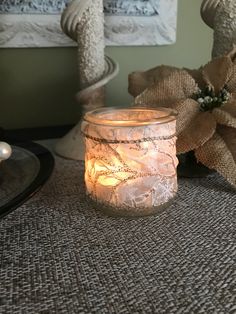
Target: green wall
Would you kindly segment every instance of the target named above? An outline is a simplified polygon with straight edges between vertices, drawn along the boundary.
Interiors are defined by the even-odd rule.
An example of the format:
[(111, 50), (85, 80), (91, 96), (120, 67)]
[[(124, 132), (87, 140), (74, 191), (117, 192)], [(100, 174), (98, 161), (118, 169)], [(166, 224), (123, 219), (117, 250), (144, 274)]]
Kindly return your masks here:
[[(74, 98), (77, 88), (76, 57), (76, 48), (63, 48), (5, 49), (1, 48), (0, 53), (0, 104), (1, 108), (0, 125), (7, 129), (35, 127), (55, 125), (63, 125), (75, 123), (79, 117), (80, 109)], [(106, 53), (118, 61), (120, 65), (120, 73), (107, 87), (107, 105), (111, 106), (126, 105), (130, 104), (131, 99), (127, 91), (127, 77), (130, 72), (137, 70), (145, 70), (160, 64), (166, 64), (193, 68), (198, 67), (209, 60), (211, 52), (212, 40), (212, 31), (202, 21), (200, 17), (200, 8), (201, 0), (179, 0), (178, 11), (177, 40), (175, 45), (155, 47), (106, 47)]]

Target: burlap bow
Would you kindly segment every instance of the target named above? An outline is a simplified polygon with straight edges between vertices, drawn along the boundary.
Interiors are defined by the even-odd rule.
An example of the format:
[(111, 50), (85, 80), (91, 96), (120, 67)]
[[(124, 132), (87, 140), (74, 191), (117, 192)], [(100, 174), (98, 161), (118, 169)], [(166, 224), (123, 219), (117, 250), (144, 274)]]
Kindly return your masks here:
[(166, 66), (160, 66), (145, 72), (135, 72), (129, 75), (129, 91), (135, 98), (135, 105), (139, 106), (154, 107), (158, 106), (163, 107), (170, 107), (178, 111), (177, 124), (177, 153), (184, 153), (193, 150), (198, 161), (211, 169), (215, 169), (236, 188), (236, 50), (235, 49), (225, 56), (214, 59), (204, 66), (197, 70), (182, 69)]

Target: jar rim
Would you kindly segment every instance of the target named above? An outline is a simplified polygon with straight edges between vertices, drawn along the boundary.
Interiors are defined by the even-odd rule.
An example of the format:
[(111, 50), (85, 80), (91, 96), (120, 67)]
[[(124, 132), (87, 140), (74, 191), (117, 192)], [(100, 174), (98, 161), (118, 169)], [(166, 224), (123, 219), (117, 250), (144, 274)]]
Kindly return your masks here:
[[(177, 112), (176, 110), (170, 108), (158, 107), (154, 108), (146, 107), (104, 107), (97, 109), (93, 110), (86, 113), (85, 114), (83, 119), (88, 122), (99, 125), (115, 126), (128, 126), (126, 127), (135, 126), (154, 125), (168, 123), (172, 121), (176, 120)], [(153, 112), (153, 118), (139, 119), (141, 120), (135, 119), (119, 120), (106, 118), (107, 115), (114, 113), (123, 113), (127, 113), (135, 113), (149, 112), (149, 113)], [(158, 112), (162, 114), (162, 115), (158, 117)]]

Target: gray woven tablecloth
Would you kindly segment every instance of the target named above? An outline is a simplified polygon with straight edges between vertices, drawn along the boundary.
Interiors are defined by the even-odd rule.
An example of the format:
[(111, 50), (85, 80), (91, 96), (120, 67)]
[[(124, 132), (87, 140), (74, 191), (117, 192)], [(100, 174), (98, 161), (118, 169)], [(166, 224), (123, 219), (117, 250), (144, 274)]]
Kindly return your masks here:
[(180, 179), (178, 197), (173, 205), (157, 215), (143, 218), (128, 219), (107, 217), (96, 211), (86, 198), (83, 180), (83, 163), (58, 159), (53, 175), (40, 192), (20, 207), (0, 221), (0, 313), (6, 314), (23, 313), (109, 313), (142, 313), (146, 314), (151, 313), (205, 313), (236, 313), (236, 192), (217, 174), (203, 179)]

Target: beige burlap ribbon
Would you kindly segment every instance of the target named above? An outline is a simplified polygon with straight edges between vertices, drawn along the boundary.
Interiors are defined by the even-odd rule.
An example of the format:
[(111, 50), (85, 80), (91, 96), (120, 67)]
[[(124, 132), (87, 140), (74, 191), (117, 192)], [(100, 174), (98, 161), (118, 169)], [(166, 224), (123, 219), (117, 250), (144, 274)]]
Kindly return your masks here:
[(193, 150), (198, 161), (211, 169), (215, 169), (236, 188), (236, 52), (235, 47), (230, 53), (224, 56), (214, 59), (204, 66), (197, 70), (183, 69), (167, 66), (160, 66), (145, 72), (134, 72), (129, 75), (129, 93), (135, 97), (134, 105), (138, 106), (155, 107), (169, 107), (178, 110), (177, 125), (177, 153), (184, 153)]

